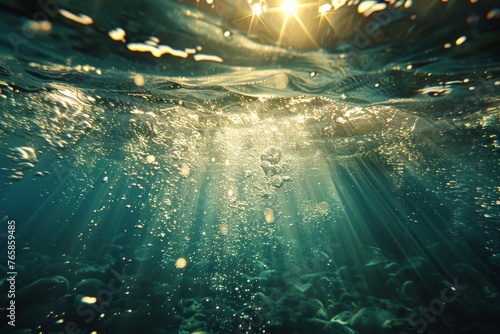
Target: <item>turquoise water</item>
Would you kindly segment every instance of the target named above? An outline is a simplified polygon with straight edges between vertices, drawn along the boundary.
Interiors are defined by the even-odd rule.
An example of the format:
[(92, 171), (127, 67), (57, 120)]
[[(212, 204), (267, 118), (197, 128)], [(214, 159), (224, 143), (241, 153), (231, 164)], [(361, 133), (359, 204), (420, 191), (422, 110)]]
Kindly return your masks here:
[[(500, 135), (500, 5), (494, 1), (334, 1), (321, 14), (319, 1), (135, 1), (6, 1), (0, 3), (0, 216), (2, 333), (288, 333), (356, 333), (360, 334), (453, 333), (499, 333)], [(15, 241), (14, 265), (7, 261)]]

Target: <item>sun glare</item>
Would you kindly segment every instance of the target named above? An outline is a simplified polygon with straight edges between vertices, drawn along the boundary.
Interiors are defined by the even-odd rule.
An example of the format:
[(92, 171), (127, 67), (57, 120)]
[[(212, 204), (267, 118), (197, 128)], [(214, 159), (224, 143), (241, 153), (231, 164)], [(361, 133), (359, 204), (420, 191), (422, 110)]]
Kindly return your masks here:
[(259, 16), (263, 13), (263, 9), (260, 3), (257, 3), (253, 5), (252, 10), (254, 15)]
[(283, 11), (284, 11), (288, 14), (295, 14), (296, 4), (294, 0), (284, 0), (281, 7)]
[(330, 2), (326, 2), (322, 4), (321, 4), (318, 9), (319, 13), (324, 14), (329, 11), (333, 8), (331, 3)]

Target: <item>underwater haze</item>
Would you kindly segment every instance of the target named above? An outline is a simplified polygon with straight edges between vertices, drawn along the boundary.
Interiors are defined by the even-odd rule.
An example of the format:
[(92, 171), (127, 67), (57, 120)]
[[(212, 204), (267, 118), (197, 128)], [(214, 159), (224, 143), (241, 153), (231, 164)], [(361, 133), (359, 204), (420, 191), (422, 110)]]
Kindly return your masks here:
[(147, 334), (431, 334), (500, 333), (500, 2), (491, 0), (334, 0), (330, 1), (296, 0), (3, 0), (0, 5), (0, 307), (2, 319), (0, 333)]

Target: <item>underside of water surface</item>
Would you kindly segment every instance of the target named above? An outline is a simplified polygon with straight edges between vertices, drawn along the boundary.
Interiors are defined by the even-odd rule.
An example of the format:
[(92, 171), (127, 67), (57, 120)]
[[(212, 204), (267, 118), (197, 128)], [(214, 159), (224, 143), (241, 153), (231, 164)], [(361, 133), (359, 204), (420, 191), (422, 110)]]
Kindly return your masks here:
[(500, 333), (500, 5), (497, 1), (349, 0), (318, 1), (308, 0), (149, 0), (145, 1), (7, 0), (0, 3), (0, 287), (1, 333), (92, 333), (213, 334), (220, 333), (319, 334)]

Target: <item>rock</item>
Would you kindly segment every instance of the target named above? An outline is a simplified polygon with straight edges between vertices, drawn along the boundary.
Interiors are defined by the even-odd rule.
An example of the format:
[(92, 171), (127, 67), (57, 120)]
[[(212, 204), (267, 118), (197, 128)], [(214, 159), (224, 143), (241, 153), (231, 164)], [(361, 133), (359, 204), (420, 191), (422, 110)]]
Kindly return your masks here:
[(181, 305), (182, 311), (183, 316), (189, 318), (189, 317), (193, 317), (198, 314), (200, 314), (205, 311), (204, 310), (203, 306), (195, 299), (185, 299), (181, 301)]
[(264, 172), (266, 176), (272, 176), (276, 174), (277, 173), (276, 168), (274, 165), (267, 161), (262, 161), (260, 165)]
[(413, 299), (418, 299), (418, 293), (417, 288), (415, 282), (411, 281), (406, 281), (403, 285), (401, 291), (402, 294), (407, 297)]
[(390, 278), (388, 278), (386, 283), (387, 289), (393, 293), (399, 293), (400, 287), (400, 283), (396, 278), (392, 277)]
[(324, 319), (324, 320), (328, 319), (328, 316), (327, 311), (321, 301), (317, 299), (309, 299), (308, 302), (313, 309), (314, 311), (314, 317), (320, 319)]
[(334, 316), (330, 321), (333, 322), (337, 322), (343, 325), (347, 325), (350, 323), (351, 319), (354, 315), (354, 313), (350, 311), (344, 311)]
[(349, 293), (345, 293), (340, 296), (340, 302), (343, 303), (350, 302), (348, 303), (356, 302), (356, 298), (350, 294)]
[[(159, 333), (154, 327), (160, 327), (162, 324), (154, 324), (149, 314), (140, 309), (131, 313), (126, 312), (119, 314), (114, 314), (108, 317), (104, 317), (104, 322), (100, 325), (102, 329), (98, 332), (109, 333)], [(174, 319), (163, 319), (163, 321), (169, 325), (179, 325)]]
[(270, 309), (274, 307), (275, 301), (261, 292), (259, 292), (253, 295), (253, 302), (259, 309), (266, 310)]
[(331, 322), (313, 318), (314, 319), (308, 319), (306, 323), (307, 323), (307, 331), (300, 331), (300, 333), (316, 333), (327, 334), (353, 334), (357, 333), (348, 327), (336, 322)]
[(278, 164), (281, 159), (281, 149), (274, 146), (268, 146), (264, 151), (261, 156), (261, 161), (267, 161), (272, 164)]
[(343, 266), (336, 271), (337, 275), (344, 281), (351, 283), (355, 281), (355, 273), (353, 269), (347, 266)]
[(50, 278), (45, 278), (39, 279), (19, 290), (16, 294), (16, 303), (17, 307), (24, 307), (36, 303), (45, 302), (57, 299), (63, 296), (68, 292), (69, 286), (68, 280), (62, 276), (57, 276)]
[(283, 182), (283, 180), (281, 176), (279, 175), (275, 175), (271, 177), (270, 181), (272, 186), (278, 188), (282, 186)]
[(429, 274), (430, 266), (429, 262), (425, 259), (421, 257), (411, 257), (406, 261), (407, 263), (398, 269), (398, 271), (393, 274), (389, 275), (394, 276), (402, 280), (411, 280), (418, 281), (421, 277)]
[(336, 322), (329, 322), (325, 327), (325, 333), (332, 334), (357, 334), (355, 331), (348, 327)]
[(345, 293), (346, 293), (346, 285), (342, 280), (336, 279), (331, 279), (330, 281), (332, 286), (331, 287), (331, 292), (336, 299), (340, 298), (341, 295)]
[(361, 334), (382, 334), (387, 332), (385, 329), (384, 324), (387, 320), (391, 320), (396, 318), (393, 314), (381, 308), (375, 307), (364, 307), (357, 312), (351, 319), (350, 323), (350, 327), (356, 330)]
[[(22, 310), (16, 310), (16, 326), (22, 327), (26, 327), (35, 328), (42, 325), (42, 326), (53, 325), (55, 321), (54, 319), (54, 315), (62, 315), (69, 311), (65, 300), (61, 298), (50, 301), (48, 299), (46, 302), (30, 305), (29, 307)], [(16, 302), (17, 305), (17, 299)]]
[(459, 280), (463, 282), (467, 285), (466, 283), (474, 283), (474, 286), (478, 287), (481, 289), (485, 286), (489, 284), (489, 282), (485, 275), (473, 267), (465, 263), (456, 263), (453, 267), (451, 272), (456, 276), (460, 278)]
[(395, 318), (397, 319), (386, 320), (383, 325), (384, 328), (386, 328), (388, 333), (392, 333), (397, 334), (406, 332), (407, 333), (415, 333), (416, 331), (415, 327), (412, 325), (410, 319), (406, 318)]
[(387, 264), (384, 267), (385, 270), (390, 273), (394, 273), (398, 271), (400, 267), (400, 265), (396, 262), (391, 262)]
[(184, 319), (181, 324), (179, 329), (179, 333), (184, 333), (189, 334), (195, 332), (205, 332), (207, 325), (205, 321), (200, 321), (193, 318), (187, 318), (189, 319)]
[(277, 271), (275, 270), (264, 270), (259, 274), (258, 278), (264, 280), (266, 285), (270, 287), (277, 286), (281, 286), (283, 283), (283, 275)]
[(97, 279), (91, 278), (88, 279), (84, 279), (79, 282), (76, 286), (75, 289), (75, 293), (81, 295), (93, 297), (96, 297), (100, 290), (108, 289), (105, 283)]
[(310, 283), (302, 284), (298, 284), (294, 282), (289, 282), (291, 283), (286, 284), (286, 289), (294, 289), (302, 293), (304, 293), (308, 291), (308, 290), (312, 288), (312, 284)]

